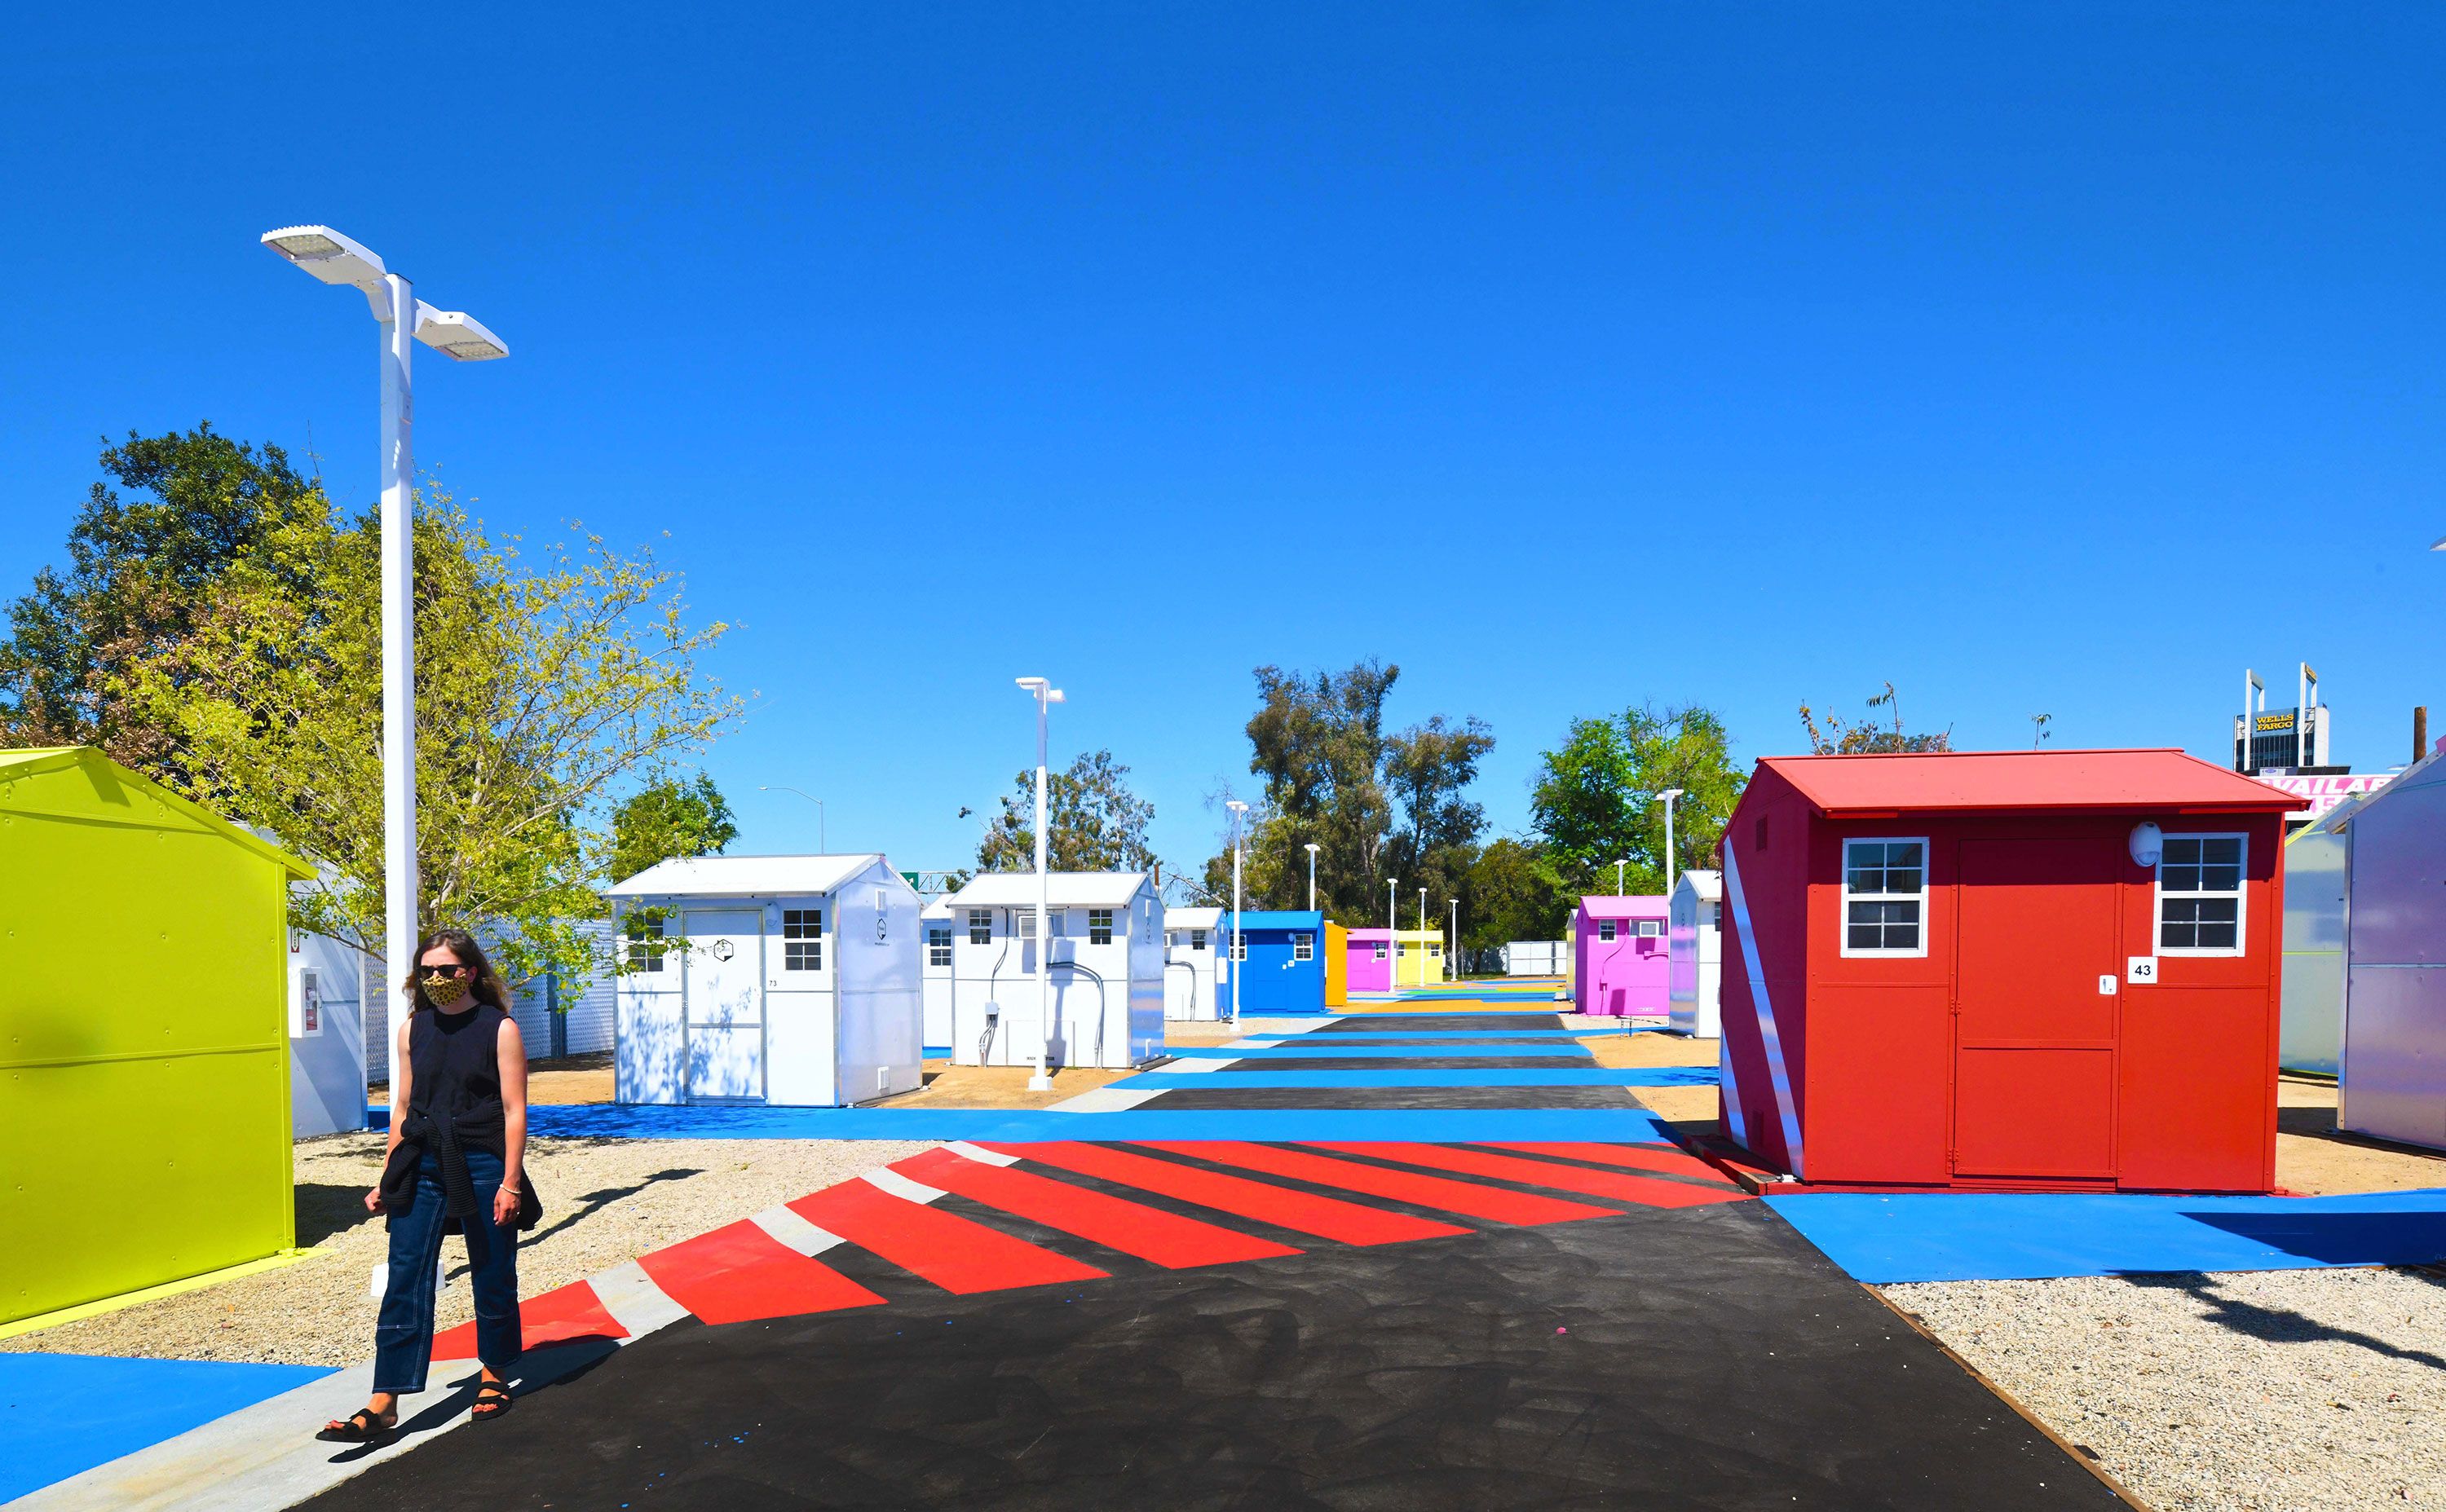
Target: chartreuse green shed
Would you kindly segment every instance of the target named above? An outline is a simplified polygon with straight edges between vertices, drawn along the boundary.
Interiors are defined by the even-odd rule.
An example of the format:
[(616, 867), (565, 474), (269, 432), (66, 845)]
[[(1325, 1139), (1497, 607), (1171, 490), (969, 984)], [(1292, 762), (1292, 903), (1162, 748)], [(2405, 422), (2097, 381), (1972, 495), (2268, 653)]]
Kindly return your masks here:
[(301, 861), (88, 748), (0, 751), (0, 1326), (277, 1256), (294, 1244), (285, 927), (288, 884), (310, 876)]

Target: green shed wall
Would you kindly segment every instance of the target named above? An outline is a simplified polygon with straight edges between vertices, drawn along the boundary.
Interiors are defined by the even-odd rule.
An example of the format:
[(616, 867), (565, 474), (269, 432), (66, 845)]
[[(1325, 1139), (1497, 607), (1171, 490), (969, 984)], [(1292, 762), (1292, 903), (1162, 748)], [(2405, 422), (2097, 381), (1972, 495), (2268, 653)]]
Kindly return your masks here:
[(0, 754), (0, 1323), (266, 1258), (294, 1243), (285, 962), (286, 864), (94, 753), (11, 764)]

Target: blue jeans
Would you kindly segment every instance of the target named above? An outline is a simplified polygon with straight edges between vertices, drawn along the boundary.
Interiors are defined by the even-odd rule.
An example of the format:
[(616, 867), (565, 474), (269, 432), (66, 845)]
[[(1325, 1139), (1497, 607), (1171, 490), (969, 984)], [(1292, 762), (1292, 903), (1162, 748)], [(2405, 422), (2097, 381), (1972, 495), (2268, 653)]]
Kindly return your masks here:
[[(436, 1277), (446, 1220), (444, 1192), (438, 1156), (428, 1150), (420, 1163), (410, 1210), (388, 1217), (388, 1277), (378, 1317), (373, 1391), (411, 1394), (424, 1391), (434, 1335)], [(465, 1156), (480, 1210), (462, 1221), (473, 1285), (479, 1361), (504, 1377), (520, 1358), (522, 1337), (516, 1269), (517, 1229), (492, 1223), (493, 1204), (504, 1172), (500, 1156), (470, 1149)]]

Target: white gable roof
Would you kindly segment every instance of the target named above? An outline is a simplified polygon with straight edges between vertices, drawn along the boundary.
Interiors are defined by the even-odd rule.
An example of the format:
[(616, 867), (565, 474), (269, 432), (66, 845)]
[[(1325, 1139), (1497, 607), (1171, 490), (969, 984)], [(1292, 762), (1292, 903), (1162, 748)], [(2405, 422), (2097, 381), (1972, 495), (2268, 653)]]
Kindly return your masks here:
[[(1147, 883), (1146, 872), (1054, 872), (1046, 876), (1048, 902), (1053, 906), (1120, 906), (1129, 905)], [(954, 907), (1033, 906), (1038, 899), (1036, 873), (992, 873), (975, 878), (943, 901)]]
[(1720, 901), (1722, 890), (1722, 873), (1711, 869), (1691, 869), (1682, 872), (1677, 887), (1684, 882), (1690, 887), (1697, 898), (1703, 901)]
[(1224, 911), (1221, 907), (1168, 907), (1164, 914), (1164, 924), (1167, 928), (1219, 928)]
[(714, 856), (665, 860), (607, 890), (611, 897), (755, 897), (818, 894), (831, 891), (883, 859), (878, 853), (842, 855)]

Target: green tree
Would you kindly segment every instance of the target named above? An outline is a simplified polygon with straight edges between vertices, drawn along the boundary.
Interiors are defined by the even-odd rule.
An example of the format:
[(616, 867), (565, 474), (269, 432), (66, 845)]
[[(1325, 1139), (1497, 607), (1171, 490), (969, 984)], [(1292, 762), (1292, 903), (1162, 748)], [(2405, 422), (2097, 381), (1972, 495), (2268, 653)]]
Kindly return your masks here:
[(659, 775), (616, 807), (612, 814), (611, 860), (607, 874), (615, 883), (631, 877), (667, 859), (720, 854), (738, 835), (730, 807), (708, 775), (701, 773), (689, 781), (668, 773)]
[(148, 651), (183, 640), (214, 599), (224, 573), (274, 532), (325, 506), (318, 485), (299, 476), (277, 446), (254, 447), (218, 435), (205, 422), (190, 432), (145, 437), (131, 432), (124, 444), (103, 447), (98, 463), (110, 481), (95, 482), (69, 532), (67, 571), (39, 570), (29, 591), (8, 606), (8, 638), (0, 643), (0, 741), (23, 745), (91, 745), (138, 769), (175, 775), (177, 739), (131, 711), (115, 686)]
[(1549, 941), (1563, 938), (1573, 905), (1573, 895), (1563, 887), (1548, 857), (1536, 848), (1509, 837), (1498, 838), (1477, 852), (1464, 879), (1462, 927), (1464, 947), (1474, 952), (1491, 951), (1514, 941)]
[(1415, 899), (1418, 887), (1427, 888), (1431, 904), (1443, 904), (1460, 895), (1484, 823), (1483, 807), (1467, 799), (1465, 791), (1476, 780), (1479, 761), (1496, 744), (1485, 722), (1471, 717), (1457, 724), (1438, 716), (1387, 740), (1383, 764), (1383, 779), (1407, 819), (1406, 831), (1396, 831), (1387, 847), (1388, 870)]
[[(1117, 762), (1108, 749), (1079, 756), (1066, 771), (1047, 773), (1048, 868), (1067, 871), (1137, 871), (1150, 869), (1156, 862), (1145, 833), (1154, 814), (1153, 804), (1138, 797), (1126, 782), (1129, 768)], [(1017, 775), (1011, 793), (1002, 798), (978, 849), (978, 865), (982, 871), (1025, 871), (1034, 868), (1034, 775), (1032, 768)]]
[[(1882, 693), (1866, 700), (1869, 710), (1886, 709), (1890, 712), (1891, 727), (1884, 727), (1873, 718), (1851, 723), (1831, 713), (1825, 715), (1826, 726), (1822, 732), (1811, 705), (1802, 702), (1798, 711), (1816, 755), (1950, 752), (1950, 727), (1936, 733), (1909, 733), (1905, 729), (1894, 686), (1889, 680)], [(2042, 730), (2045, 715), (2035, 719)]]
[(1615, 861), (1628, 861), (1622, 885), (1634, 894), (1661, 892), (1664, 885), (1664, 812), (1656, 794), (1673, 787), (1684, 790), (1675, 804), (1675, 870), (1707, 866), (1747, 776), (1730, 757), (1728, 735), (1719, 715), (1696, 705), (1659, 711), (1650, 705), (1628, 709), (1616, 716), (1573, 719), (1560, 748), (1542, 754), (1532, 797), (1533, 818), (1555, 886), (1571, 893), (1610, 893), (1616, 886)]
[[(645, 553), (624, 557), (590, 536), (574, 549), (549, 547), (530, 568), (513, 539), (494, 539), (445, 497), (421, 503), (414, 527), (420, 929), (444, 922), (481, 924), (500, 933), (504, 971), (516, 980), (550, 968), (581, 980), (596, 965), (574, 921), (602, 911), (595, 883), (612, 857), (611, 795), (624, 779), (701, 749), (740, 715), (740, 703), (696, 671), (695, 658), (727, 627), (686, 625), (678, 574)], [(176, 787), (321, 865), (321, 877), (292, 896), (293, 923), (379, 951), (384, 933), (378, 520), (373, 511), (340, 523), (317, 495), (292, 519), (241, 551), (185, 636), (144, 652), (110, 688), (174, 745)]]

